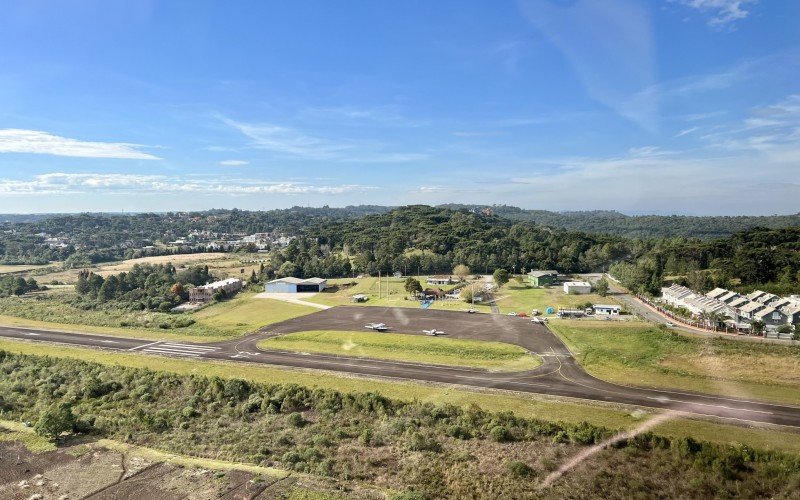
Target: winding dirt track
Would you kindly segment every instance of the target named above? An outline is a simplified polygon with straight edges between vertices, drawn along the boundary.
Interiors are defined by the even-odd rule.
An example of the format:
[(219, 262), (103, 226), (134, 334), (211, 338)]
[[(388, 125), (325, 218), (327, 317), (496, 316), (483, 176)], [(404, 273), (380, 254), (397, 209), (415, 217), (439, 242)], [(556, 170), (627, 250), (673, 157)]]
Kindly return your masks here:
[[(669, 390), (661, 390), (615, 385), (592, 377), (583, 370), (560, 339), (544, 326), (531, 323), (528, 319), (491, 314), (469, 314), (462, 312), (381, 307), (337, 307), (269, 326), (258, 333), (234, 340), (212, 344), (179, 343), (166, 340), (155, 342), (133, 338), (0, 327), (0, 337), (12, 338), (188, 358), (233, 361), (326, 370), (362, 375), (405, 379), (543, 394), (656, 408), (746, 422), (770, 423), (800, 428), (800, 407), (759, 402), (752, 400)], [(340, 356), (276, 351), (262, 351), (257, 346), (258, 341), (271, 335), (312, 330), (362, 331), (366, 323), (383, 322), (392, 328), (386, 335), (403, 334), (423, 335), (422, 330), (434, 328), (444, 331), (451, 338), (499, 341), (518, 345), (541, 357), (545, 362), (534, 370), (523, 372), (488, 372), (484, 370)]]

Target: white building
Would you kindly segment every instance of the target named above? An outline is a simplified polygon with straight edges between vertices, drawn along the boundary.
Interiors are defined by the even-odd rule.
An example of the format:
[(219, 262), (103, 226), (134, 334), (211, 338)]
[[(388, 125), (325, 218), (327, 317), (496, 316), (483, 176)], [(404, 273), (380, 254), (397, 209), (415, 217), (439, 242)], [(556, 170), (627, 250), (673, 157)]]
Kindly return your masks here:
[(590, 282), (580, 281), (570, 281), (563, 284), (564, 293), (569, 294), (587, 294), (591, 293), (592, 288)]
[(244, 282), (237, 278), (230, 278), (219, 281), (200, 286), (190, 289), (189, 293), (190, 301), (193, 302), (206, 302), (212, 300), (214, 295), (217, 291), (221, 291), (228, 295), (231, 295), (241, 290), (244, 286)]
[(608, 305), (594, 304), (592, 307), (595, 315), (608, 315), (610, 316), (619, 315), (621, 311), (621, 306), (617, 305)]

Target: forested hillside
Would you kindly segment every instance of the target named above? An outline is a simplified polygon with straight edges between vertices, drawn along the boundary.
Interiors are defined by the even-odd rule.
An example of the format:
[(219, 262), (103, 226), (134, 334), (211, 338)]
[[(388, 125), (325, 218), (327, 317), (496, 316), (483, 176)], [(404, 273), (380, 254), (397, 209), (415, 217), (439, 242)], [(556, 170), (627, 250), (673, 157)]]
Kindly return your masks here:
[[(614, 211), (592, 211), (554, 212), (543, 210), (527, 210), (511, 206), (500, 205), (490, 207), (494, 214), (515, 221), (525, 221), (543, 225), (593, 233), (610, 234), (634, 238), (691, 237), (711, 239), (729, 236), (735, 233), (759, 227), (776, 229), (800, 225), (800, 213), (789, 215), (751, 216), (696, 216), (674, 215), (667, 216), (653, 215), (630, 216)], [(455, 209), (482, 209), (488, 207), (450, 204), (441, 207)]]
[[(305, 208), (259, 212), (225, 210), (191, 213), (143, 214), (128, 216), (83, 214), (10, 225), (0, 234), (0, 254), (4, 263), (43, 263), (62, 260), (65, 267), (78, 268), (105, 261), (141, 256), (146, 245), (153, 252), (200, 252), (209, 248), (201, 244), (174, 245), (169, 242), (197, 231), (215, 234), (224, 251), (235, 248), (224, 241), (257, 232), (274, 232), (297, 237), (285, 248), (272, 247), (263, 276), (330, 277), (397, 272), (412, 274), (448, 272), (457, 264), (466, 264), (475, 273), (490, 273), (500, 268), (519, 273), (534, 269), (555, 269), (565, 273), (605, 271), (611, 268), (616, 276), (636, 290), (657, 293), (665, 276), (676, 276), (700, 291), (714, 286), (737, 287), (743, 291), (757, 286), (779, 293), (800, 293), (800, 225), (788, 228), (754, 228), (726, 237), (711, 240), (685, 237), (630, 238), (607, 232), (578, 231), (509, 218), (511, 207), (496, 207), (501, 216), (464, 208), (458, 210), (420, 205), (389, 210), (383, 207)], [(658, 218), (665, 233), (681, 226), (680, 218)], [(70, 243), (52, 247), (43, 244), (43, 234), (66, 239)], [(757, 218), (719, 218), (733, 222), (727, 230)], [(599, 221), (626, 216), (604, 212), (595, 214)], [(584, 220), (592, 220), (590, 213), (583, 213)]]

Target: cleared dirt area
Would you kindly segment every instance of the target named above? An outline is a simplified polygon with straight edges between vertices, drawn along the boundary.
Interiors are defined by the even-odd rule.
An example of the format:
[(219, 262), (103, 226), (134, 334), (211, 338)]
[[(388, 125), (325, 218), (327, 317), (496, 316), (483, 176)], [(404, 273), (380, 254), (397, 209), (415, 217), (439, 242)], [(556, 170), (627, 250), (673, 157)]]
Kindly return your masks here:
[[(324, 480), (286, 474), (279, 477), (264, 476), (240, 470), (228, 470), (224, 471), (190, 467), (148, 459), (133, 454), (119, 452), (92, 444), (75, 444), (62, 447), (55, 451), (33, 454), (21, 442), (0, 442), (0, 498), (5, 500), (56, 499), (130, 500), (167, 499), (240, 499), (315, 498), (321, 492), (331, 492), (335, 487)], [(378, 498), (371, 491), (359, 491), (340, 496), (319, 498)]]

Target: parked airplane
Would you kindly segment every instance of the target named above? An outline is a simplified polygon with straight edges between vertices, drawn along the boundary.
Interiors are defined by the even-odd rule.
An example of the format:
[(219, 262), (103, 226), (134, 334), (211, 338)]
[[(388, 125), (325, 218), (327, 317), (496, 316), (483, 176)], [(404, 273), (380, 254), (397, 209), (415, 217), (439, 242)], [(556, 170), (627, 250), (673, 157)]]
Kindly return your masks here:
[(429, 336), (433, 336), (442, 335), (446, 332), (442, 331), (440, 331), (436, 329), (433, 329), (429, 330), (423, 330), (423, 333)]
[(370, 323), (366, 325), (365, 324), (365, 328), (377, 331), (385, 332), (389, 329), (388, 326), (383, 323)]

